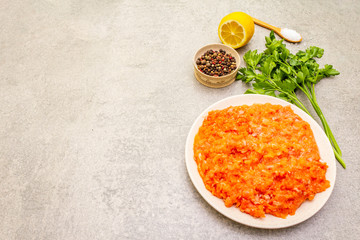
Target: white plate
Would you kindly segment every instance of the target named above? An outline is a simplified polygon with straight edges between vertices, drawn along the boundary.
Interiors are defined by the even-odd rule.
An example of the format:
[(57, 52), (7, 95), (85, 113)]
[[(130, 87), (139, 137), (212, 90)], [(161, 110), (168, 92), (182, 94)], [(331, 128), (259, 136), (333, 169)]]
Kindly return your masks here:
[[(321, 127), (317, 124), (313, 118), (297, 107), (283, 100), (277, 98), (264, 95), (250, 94), (229, 97), (217, 102), (206, 109), (195, 121), (191, 128), (187, 138), (185, 149), (185, 158), (188, 172), (194, 185), (203, 198), (213, 207), (222, 214), (235, 221), (246, 225), (259, 228), (272, 229), (288, 227), (303, 222), (312, 216), (322, 208), (330, 196), (334, 187), (336, 174), (336, 163), (332, 148), (328, 139)], [(269, 214), (266, 214), (265, 218), (255, 218), (245, 213), (241, 212), (238, 208), (234, 207), (227, 208), (224, 204), (223, 200), (212, 195), (206, 188), (198, 172), (196, 163), (193, 157), (194, 155), (193, 150), (194, 138), (204, 119), (210, 110), (220, 110), (230, 106), (251, 105), (255, 103), (265, 104), (266, 103), (276, 104), (284, 106), (290, 105), (294, 112), (298, 115), (305, 121), (309, 123), (314, 134), (315, 139), (318, 145), (321, 159), (327, 163), (328, 167), (326, 177), (330, 182), (330, 187), (323, 192), (316, 194), (315, 198), (311, 201), (305, 201), (297, 210), (294, 216), (289, 216), (285, 219), (279, 218)]]

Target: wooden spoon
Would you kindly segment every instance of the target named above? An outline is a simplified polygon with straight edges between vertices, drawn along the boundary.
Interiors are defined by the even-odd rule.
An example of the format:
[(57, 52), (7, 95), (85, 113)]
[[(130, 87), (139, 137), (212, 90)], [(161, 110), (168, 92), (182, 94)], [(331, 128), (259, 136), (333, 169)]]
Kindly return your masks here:
[[(302, 36), (300, 39), (296, 39), (296, 40), (285, 37), (281, 32), (281, 28), (276, 27), (262, 21), (252, 17), (254, 23), (258, 25), (269, 29), (272, 30), (282, 38), (289, 42), (296, 43), (301, 42), (302, 40)], [(293, 29), (292, 31), (294, 31)]]

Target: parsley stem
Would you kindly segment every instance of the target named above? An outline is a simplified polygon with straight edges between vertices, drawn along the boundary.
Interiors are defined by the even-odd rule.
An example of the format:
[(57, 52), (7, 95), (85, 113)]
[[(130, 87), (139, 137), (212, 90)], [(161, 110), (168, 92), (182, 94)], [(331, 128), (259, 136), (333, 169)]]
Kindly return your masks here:
[(338, 161), (342, 166), (345, 170), (346, 169), (346, 165), (341, 156), (342, 155), (338, 155), (340, 154), (334, 149), (334, 146), (333, 149), (335, 156)]
[(284, 93), (288, 95), (287, 96), (297, 102), (294, 103), (301, 109), (305, 112), (312, 117), (311, 113), (309, 112), (303, 104), (296, 96), (286, 93)]
[[(332, 144), (335, 155), (336, 156), (341, 158), (342, 154), (341, 150), (338, 144), (337, 143), (335, 138), (321, 110), (321, 109), (318, 104), (317, 101), (315, 94), (314, 83), (311, 84), (311, 87), (306, 86), (304, 83), (301, 87), (301, 85), (296, 83), (298, 88), (306, 95), (309, 100), (315, 111), (319, 117), (323, 126), (325, 134), (327, 135), (329, 139), (331, 144)], [(339, 161), (342, 165), (344, 164)]]
[(315, 95), (314, 84), (312, 84), (311, 92), (313, 97), (311, 99), (309, 98), (310, 101), (320, 119), (324, 127), (324, 129), (332, 144), (340, 156), (342, 156), (342, 153), (340, 148), (336, 141), (334, 136), (319, 106), (316, 99)]
[(326, 120), (316, 100), (317, 99), (312, 97), (314, 94), (313, 90), (311, 95), (306, 91), (307, 87), (304, 89), (303, 87), (302, 90), (308, 98), (313, 107), (315, 111), (319, 117), (321, 121), (324, 128), (324, 131), (330, 141), (335, 156), (338, 161), (342, 166), (345, 170), (346, 169), (346, 165), (342, 158), (342, 154), (339, 146), (338, 145)]
[(297, 106), (305, 112), (312, 117), (311, 113), (307, 110), (303, 103), (297, 97), (295, 93), (290, 93), (281, 89), (269, 76), (268, 79), (268, 80), (274, 88), (273, 90), (275, 90), (281, 92), (285, 94), (292, 100), (293, 100), (294, 104)]

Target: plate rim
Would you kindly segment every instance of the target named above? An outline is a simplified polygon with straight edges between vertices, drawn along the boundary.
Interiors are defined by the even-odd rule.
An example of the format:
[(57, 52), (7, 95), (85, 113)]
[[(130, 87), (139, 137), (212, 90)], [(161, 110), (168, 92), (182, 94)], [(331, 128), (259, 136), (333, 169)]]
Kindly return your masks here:
[[(267, 229), (277, 229), (284, 228), (296, 225), (309, 219), (322, 209), (322, 208), (331, 196), (336, 180), (336, 161), (329, 140), (320, 126), (313, 118), (295, 105), (278, 98), (266, 95), (254, 94), (241, 94), (227, 97), (212, 104), (203, 111), (200, 114), (193, 123), (186, 138), (185, 149), (185, 159), (187, 171), (190, 177), (191, 181), (195, 188), (206, 202), (221, 214), (237, 222), (251, 227)], [(251, 105), (257, 103), (263, 104), (267, 102), (274, 101), (279, 102), (270, 104), (279, 104), (283, 106), (290, 106), (294, 112), (298, 115), (305, 121), (309, 123), (313, 132), (315, 138), (319, 138), (322, 140), (326, 138), (325, 142), (321, 142), (322, 150), (329, 159), (325, 161), (328, 166), (326, 177), (330, 182), (330, 187), (321, 193), (317, 193), (314, 199), (319, 195), (323, 194), (324, 195), (315, 209), (300, 219), (296, 219), (296, 213), (292, 216), (290, 215), (285, 219), (280, 218), (267, 214), (265, 218), (258, 219), (240, 211), (239, 209), (234, 207), (226, 208), (222, 199), (215, 197), (206, 189), (204, 184), (197, 169), (197, 165), (194, 160), (193, 146), (194, 138), (205, 117), (209, 111), (217, 109), (225, 109), (216, 107), (233, 99), (241, 101), (241, 98), (248, 98), (254, 103), (246, 104), (248, 103), (231, 104), (227, 106)], [(276, 219), (284, 222), (281, 224), (264, 224), (267, 218)], [(235, 214), (241, 216), (245, 219), (240, 219), (233, 216), (234, 210), (239, 211)], [(193, 165), (195, 162), (196, 168), (195, 173), (191, 166), (191, 160)], [(201, 184), (197, 183), (196, 178), (196, 174), (201, 180)], [(313, 203), (307, 200), (296, 210), (298, 210), (307, 202)], [(222, 203), (223, 207), (219, 206), (219, 199)], [(321, 136), (315, 135), (315, 132), (320, 133)], [(195, 129), (199, 122), (200, 120), (201, 124)], [(252, 219), (253, 221), (248, 222), (244, 221)], [(320, 152), (320, 147), (317, 140), (318, 147)], [(331, 150), (331, 154), (329, 156), (329, 149)], [(260, 98), (261, 102), (257, 102)], [(329, 171), (331, 175), (328, 177)], [(289, 222), (288, 219), (292, 219)]]

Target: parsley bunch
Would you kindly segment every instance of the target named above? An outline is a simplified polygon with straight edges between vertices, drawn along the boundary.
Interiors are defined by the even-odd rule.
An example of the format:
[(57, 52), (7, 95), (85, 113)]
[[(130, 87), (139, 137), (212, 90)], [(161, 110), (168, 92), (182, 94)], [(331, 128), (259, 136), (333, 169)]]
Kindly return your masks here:
[(298, 51), (295, 55), (290, 52), (283, 43), (283, 39), (277, 41), (273, 32), (271, 32), (269, 37), (265, 37), (266, 41), (266, 50), (262, 53), (257, 53), (257, 50), (247, 52), (244, 57), (247, 67), (239, 69), (236, 80), (240, 80), (246, 83), (252, 83), (253, 89), (248, 89), (245, 93), (270, 95), (287, 101), (294, 104), (311, 116), (310, 112), (306, 108), (296, 94), (297, 91), (302, 91), (307, 97), (321, 121), (325, 132), (331, 142), (335, 156), (341, 165), (345, 168), (347, 167), (342, 159), (342, 153), (325, 118), (319, 106), (316, 98), (314, 85), (322, 79), (331, 76), (339, 75), (338, 71), (334, 69), (332, 65), (326, 65), (321, 69), (315, 59), (323, 56), (324, 50), (313, 45), (304, 51)]

